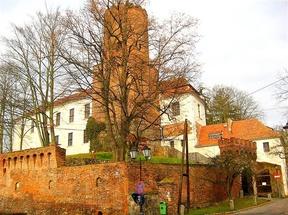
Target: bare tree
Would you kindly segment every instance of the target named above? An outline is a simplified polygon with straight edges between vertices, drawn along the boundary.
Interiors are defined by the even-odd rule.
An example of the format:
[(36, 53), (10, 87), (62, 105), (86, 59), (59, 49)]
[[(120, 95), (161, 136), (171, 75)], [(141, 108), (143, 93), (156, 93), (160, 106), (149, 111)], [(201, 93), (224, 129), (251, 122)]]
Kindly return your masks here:
[(198, 66), (194, 60), (193, 53), (195, 42), (195, 27), (197, 23), (195, 19), (177, 16), (160, 25), (153, 20), (148, 20), (146, 11), (141, 8), (142, 1), (103, 0), (99, 1), (90, 0), (79, 15), (68, 11), (64, 24), (69, 31), (69, 39), (62, 50), (62, 56), (67, 62), (66, 70), (80, 87), (84, 89), (92, 89), (94, 111), (97, 121), (105, 121), (107, 132), (111, 139), (116, 160), (124, 160), (127, 150), (130, 146), (127, 140), (132, 135), (136, 140), (136, 145), (140, 138), (147, 135), (153, 136), (152, 132), (159, 123), (160, 116), (164, 113), (159, 107), (159, 96), (162, 91), (160, 82), (173, 78), (179, 80), (179, 78), (192, 78), (197, 72)]
[(10, 122), (11, 117), (13, 117), (13, 112), (9, 111), (13, 111), (13, 107), (12, 107), (10, 98), (12, 97), (13, 91), (13, 87), (14, 83), (13, 74), (11, 74), (11, 67), (9, 67), (9, 65), (2, 63), (0, 66), (0, 153), (2, 153), (6, 145), (5, 143), (8, 137), (7, 138), (8, 133), (7, 132), (12, 125), (8, 124), (12, 122)]
[[(222, 154), (211, 158), (211, 164), (220, 169), (223, 177), (219, 177), (217, 180), (212, 182), (217, 183), (225, 186), (226, 190), (226, 193), (229, 199), (229, 200), (233, 200), (232, 192), (232, 188), (235, 183), (237, 178), (240, 177), (243, 172), (247, 172), (246, 173), (250, 172), (251, 177), (252, 176), (254, 172), (254, 161), (256, 160), (255, 155), (250, 153), (246, 151), (232, 151), (232, 150), (225, 153), (220, 153)], [(230, 209), (234, 209), (234, 204), (232, 204)]]
[[(6, 56), (12, 66), (14, 66), (22, 80), (22, 85), (28, 86), (29, 92), (25, 92), (26, 97), (28, 93), (31, 100), (32, 106), (29, 113), (24, 113), (34, 121), (40, 137), (41, 143), (44, 147), (50, 143), (55, 143), (54, 122), (53, 120), (54, 110), (53, 104), (59, 93), (60, 85), (56, 82), (64, 75), (61, 70), (63, 63), (58, 53), (66, 35), (61, 24), (61, 15), (59, 10), (51, 11), (47, 10), (46, 14), (41, 13), (39, 12), (33, 21), (29, 24), (22, 27), (18, 26), (13, 26), (13, 30), (14, 36), (11, 38), (6, 38), (5, 40), (9, 50)], [(22, 125), (21, 131), (23, 136), (24, 129)], [(25, 106), (28, 104), (22, 104)]]
[(237, 89), (233, 87), (229, 87), (218, 85), (207, 91), (207, 93), (204, 93), (206, 99), (207, 109), (207, 123), (210, 124), (222, 123), (227, 122), (228, 118), (235, 120), (240, 120), (254, 118), (259, 118), (263, 115), (258, 105), (253, 98), (246, 93)]

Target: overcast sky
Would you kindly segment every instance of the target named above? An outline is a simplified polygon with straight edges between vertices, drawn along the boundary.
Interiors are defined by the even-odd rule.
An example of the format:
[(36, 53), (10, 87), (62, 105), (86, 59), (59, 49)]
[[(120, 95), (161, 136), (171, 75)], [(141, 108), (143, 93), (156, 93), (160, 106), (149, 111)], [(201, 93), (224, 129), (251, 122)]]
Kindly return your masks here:
[[(222, 84), (236, 87), (249, 93), (251, 93), (279, 79), (279, 75), (286, 67), (288, 70), (288, 0), (217, 0), (151, 0), (146, 6), (149, 14), (159, 18), (167, 17), (173, 12), (183, 12), (199, 19), (199, 28), (198, 33), (202, 36), (197, 48), (199, 55), (199, 60), (202, 72), (201, 82), (210, 87), (216, 84)], [(60, 6), (61, 9), (69, 8), (72, 9), (78, 9), (85, 4), (85, 0), (0, 0), (0, 35), (9, 36), (10, 28), (10, 23), (20, 24), (29, 21), (29, 16), (33, 15), (37, 10), (43, 10), (46, 4), (50, 7), (54, 8)], [(265, 114), (264, 121), (268, 126), (284, 125), (288, 119), (287, 114), (285, 118), (284, 112), (288, 110), (288, 103), (279, 103), (275, 98), (275, 94), (276, 90), (274, 84), (272, 86), (253, 94), (254, 99), (259, 103)]]

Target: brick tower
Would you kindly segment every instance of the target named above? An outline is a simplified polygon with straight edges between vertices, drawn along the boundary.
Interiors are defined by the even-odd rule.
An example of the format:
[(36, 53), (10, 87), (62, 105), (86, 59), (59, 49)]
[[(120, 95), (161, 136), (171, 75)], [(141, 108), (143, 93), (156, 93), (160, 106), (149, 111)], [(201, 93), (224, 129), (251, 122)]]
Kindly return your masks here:
[[(118, 121), (122, 116), (135, 110), (142, 114), (141, 118), (145, 119), (146, 122), (140, 123), (144, 126), (154, 121), (158, 114), (158, 112), (151, 106), (156, 106), (143, 101), (153, 98), (159, 98), (156, 94), (156, 88), (158, 77), (157, 72), (149, 67), (148, 27), (148, 17), (146, 11), (141, 7), (126, 3), (114, 6), (107, 10), (104, 15), (105, 19), (104, 30), (104, 70), (111, 75), (109, 79), (110, 90), (119, 100), (114, 103), (114, 112)], [(105, 119), (102, 103), (96, 102), (93, 103), (93, 115), (95, 119)], [(123, 103), (127, 103), (126, 113), (123, 109), (123, 106), (119, 107), (121, 98), (124, 98)], [(94, 88), (101, 88), (101, 83), (94, 79)], [(123, 92), (123, 86), (130, 86), (125, 89), (127, 91)], [(129, 128), (133, 131), (133, 126)], [(128, 95), (126, 97), (122, 95)]]

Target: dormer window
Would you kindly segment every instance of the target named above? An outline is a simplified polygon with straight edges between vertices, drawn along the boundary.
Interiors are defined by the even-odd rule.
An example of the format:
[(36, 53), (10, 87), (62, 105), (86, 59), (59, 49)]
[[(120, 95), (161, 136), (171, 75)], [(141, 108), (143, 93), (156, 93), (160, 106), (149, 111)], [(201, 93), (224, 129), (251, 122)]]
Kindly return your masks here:
[(222, 135), (221, 133), (217, 132), (218, 133), (214, 132), (216, 133), (209, 133), (208, 136), (209, 139), (220, 139)]

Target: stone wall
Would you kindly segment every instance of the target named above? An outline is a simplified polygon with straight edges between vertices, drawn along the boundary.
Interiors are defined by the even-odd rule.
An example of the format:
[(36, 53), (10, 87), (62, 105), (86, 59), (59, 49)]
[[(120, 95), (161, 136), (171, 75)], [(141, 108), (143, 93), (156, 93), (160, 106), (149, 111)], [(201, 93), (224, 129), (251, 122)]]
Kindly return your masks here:
[[(135, 190), (135, 186), (139, 179), (139, 162), (123, 163), (109, 163), (70, 167), (64, 165), (64, 158), (65, 152), (61, 149), (54, 146), (44, 148), (34, 149), (0, 155), (0, 160), (3, 173), (0, 176), (0, 213), (5, 213), (50, 214), (97, 214), (101, 212), (104, 214), (139, 214), (139, 206), (133, 202), (131, 195)], [(151, 214), (159, 214), (159, 205), (160, 201), (167, 201), (170, 214), (175, 214), (177, 207), (179, 175), (180, 171), (180, 165), (175, 165), (153, 164), (144, 162), (142, 165), (142, 179), (145, 185), (146, 202), (144, 206), (147, 215)], [(190, 189), (191, 203), (192, 207), (204, 206), (213, 202), (221, 201), (226, 198), (224, 187), (218, 184), (214, 183), (221, 175), (221, 171), (215, 169), (206, 165), (194, 165), (190, 167)], [(186, 188), (184, 179), (182, 200), (184, 204), (186, 197)], [(238, 195), (239, 189), (236, 185), (234, 195)], [(6, 161), (10, 158), (10, 164)], [(16, 157), (16, 164), (13, 162)], [(19, 159), (22, 160), (19, 164)]]

